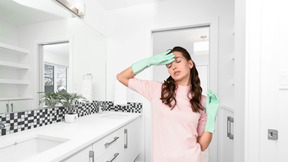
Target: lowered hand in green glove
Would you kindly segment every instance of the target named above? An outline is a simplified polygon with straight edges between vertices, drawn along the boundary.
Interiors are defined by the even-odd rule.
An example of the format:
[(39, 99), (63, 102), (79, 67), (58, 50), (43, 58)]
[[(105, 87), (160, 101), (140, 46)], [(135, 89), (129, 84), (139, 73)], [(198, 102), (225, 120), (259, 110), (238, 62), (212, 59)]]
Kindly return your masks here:
[(207, 120), (205, 127), (205, 131), (212, 132), (212, 134), (215, 130), (215, 123), (218, 110), (220, 102), (220, 101), (217, 95), (209, 89), (208, 89), (206, 102), (206, 106)]
[(175, 59), (175, 55), (172, 53), (169, 54), (170, 50), (166, 52), (161, 54), (155, 55), (151, 57), (147, 58), (137, 62), (132, 65), (132, 69), (134, 74), (138, 74), (139, 73), (145, 69), (151, 66), (152, 65), (163, 65), (168, 64), (174, 61)]

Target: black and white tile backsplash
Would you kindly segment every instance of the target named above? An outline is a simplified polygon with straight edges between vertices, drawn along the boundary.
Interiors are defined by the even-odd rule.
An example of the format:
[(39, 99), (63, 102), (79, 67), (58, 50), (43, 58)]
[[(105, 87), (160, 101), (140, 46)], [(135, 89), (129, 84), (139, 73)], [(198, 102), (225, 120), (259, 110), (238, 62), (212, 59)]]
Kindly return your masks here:
[[(62, 107), (58, 107), (54, 108), (50, 108), (31, 110), (32, 111), (19, 112), (3, 114), (0, 114), (0, 122), (4, 124), (8, 124), (11, 126), (0, 130), (0, 136), (1, 136), (22, 131), (50, 124), (55, 123), (62, 121), (67, 110)], [(90, 103), (76, 103), (77, 111), (79, 117), (80, 117), (96, 113), (99, 111), (99, 107), (103, 111), (129, 112), (132, 113), (142, 113), (142, 103), (128, 102), (127, 101), (127, 105), (119, 106), (121, 105), (114, 105), (114, 101), (94, 101)]]

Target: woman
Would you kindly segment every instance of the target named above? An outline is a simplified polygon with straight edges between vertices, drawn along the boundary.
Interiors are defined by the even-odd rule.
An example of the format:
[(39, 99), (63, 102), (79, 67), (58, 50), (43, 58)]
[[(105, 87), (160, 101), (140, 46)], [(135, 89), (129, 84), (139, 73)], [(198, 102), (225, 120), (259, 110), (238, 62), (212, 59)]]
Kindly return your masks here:
[[(219, 105), (219, 101), (217, 95), (209, 90), (206, 96), (201, 95), (202, 89), (200, 85), (200, 81), (196, 67), (187, 50), (181, 47), (174, 47), (173, 49), (165, 53), (153, 56), (140, 61), (134, 64), (130, 67), (117, 75), (117, 79), (123, 84), (141, 94), (151, 102), (152, 116), (152, 156), (153, 162), (201, 162), (201, 151), (203, 151), (207, 148), (211, 141), (218, 109)], [(166, 65), (170, 76), (162, 83), (154, 81), (150, 81), (135, 79), (134, 76), (151, 65)]]

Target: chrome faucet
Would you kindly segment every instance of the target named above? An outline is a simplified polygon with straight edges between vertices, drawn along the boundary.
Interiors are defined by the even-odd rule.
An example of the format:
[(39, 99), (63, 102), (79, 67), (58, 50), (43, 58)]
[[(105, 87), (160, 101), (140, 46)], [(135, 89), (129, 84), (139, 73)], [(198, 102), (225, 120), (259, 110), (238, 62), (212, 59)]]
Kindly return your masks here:
[(7, 124), (0, 122), (0, 129), (9, 128), (10, 126), (10, 124)]
[(5, 127), (5, 123), (4, 125), (1, 121), (0, 124), (0, 129), (4, 129)]

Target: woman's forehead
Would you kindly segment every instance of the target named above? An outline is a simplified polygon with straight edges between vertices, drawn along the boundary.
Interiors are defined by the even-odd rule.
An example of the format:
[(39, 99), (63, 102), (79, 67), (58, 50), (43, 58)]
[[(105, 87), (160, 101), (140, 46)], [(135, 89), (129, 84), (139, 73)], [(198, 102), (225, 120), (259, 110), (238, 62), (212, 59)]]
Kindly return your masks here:
[(171, 52), (175, 55), (175, 59), (177, 57), (183, 57), (182, 53), (177, 51), (173, 51), (175, 52)]

